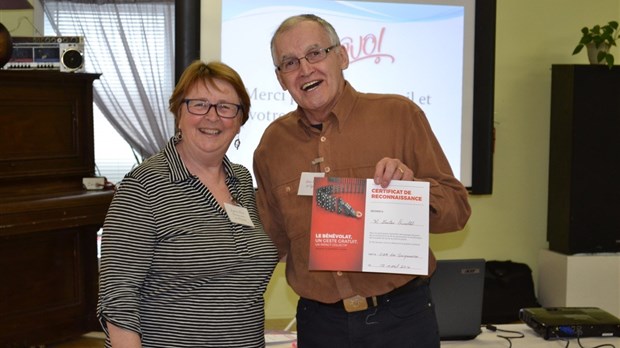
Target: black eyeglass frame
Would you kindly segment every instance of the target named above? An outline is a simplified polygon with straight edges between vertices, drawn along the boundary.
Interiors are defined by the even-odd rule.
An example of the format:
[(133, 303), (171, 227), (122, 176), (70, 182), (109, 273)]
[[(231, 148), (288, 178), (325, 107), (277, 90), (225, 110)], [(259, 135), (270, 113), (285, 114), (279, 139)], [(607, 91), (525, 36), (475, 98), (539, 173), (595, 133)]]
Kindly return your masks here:
[[(186, 106), (187, 112), (193, 115), (203, 116), (207, 114), (211, 109), (211, 108), (215, 107), (215, 110), (218, 117), (226, 119), (233, 119), (238, 116), (240, 110), (243, 110), (243, 105), (239, 104), (231, 103), (216, 103), (214, 104), (204, 99), (183, 99), (182, 101)], [(197, 113), (190, 111), (189, 103), (193, 101), (200, 101), (206, 103), (208, 106), (204, 113)], [(221, 116), (218, 106), (223, 105), (233, 106), (237, 108), (233, 116)]]
[[(322, 48), (308, 52), (305, 56), (300, 57), (288, 58), (275, 67), (282, 73), (287, 73), (295, 71), (299, 69), (301, 65), (301, 59), (306, 59), (307, 63), (314, 64), (324, 60), (329, 52), (338, 47), (340, 47), (340, 44), (335, 44), (326, 48)], [(325, 56), (318, 60), (312, 61), (307, 57), (318, 52), (324, 52)], [(289, 70), (284, 70), (282, 67), (284, 64), (292, 61), (296, 61), (296, 68)]]

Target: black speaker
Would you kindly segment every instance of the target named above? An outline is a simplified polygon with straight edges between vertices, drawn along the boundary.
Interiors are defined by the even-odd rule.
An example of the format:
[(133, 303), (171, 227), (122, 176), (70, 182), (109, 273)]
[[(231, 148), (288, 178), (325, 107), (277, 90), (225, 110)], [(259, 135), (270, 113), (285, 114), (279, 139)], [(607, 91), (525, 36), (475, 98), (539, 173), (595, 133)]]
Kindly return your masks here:
[(620, 252), (620, 175), (618, 169), (620, 165), (620, 66), (609, 68), (605, 65), (552, 65), (552, 76), (548, 201), (548, 223), (547, 238), (550, 250), (566, 254), (608, 252)]
[(59, 43), (60, 59), (60, 72), (80, 72), (84, 71), (84, 58), (83, 54), (84, 48), (84, 43)]

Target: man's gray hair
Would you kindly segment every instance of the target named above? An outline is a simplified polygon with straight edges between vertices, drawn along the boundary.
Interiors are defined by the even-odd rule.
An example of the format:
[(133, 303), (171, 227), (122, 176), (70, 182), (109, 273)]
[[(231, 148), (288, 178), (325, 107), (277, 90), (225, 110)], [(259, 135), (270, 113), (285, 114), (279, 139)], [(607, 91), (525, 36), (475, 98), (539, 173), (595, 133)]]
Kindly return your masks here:
[(303, 14), (299, 15), (293, 16), (284, 20), (276, 30), (272, 37), (270, 45), (271, 45), (271, 50), (272, 58), (274, 65), (278, 65), (276, 54), (275, 45), (275, 40), (277, 36), (285, 32), (297, 24), (301, 22), (308, 21), (315, 22), (321, 25), (328, 35), (330, 40), (330, 46), (340, 44), (340, 39), (333, 26), (322, 18), (317, 16), (313, 14)]

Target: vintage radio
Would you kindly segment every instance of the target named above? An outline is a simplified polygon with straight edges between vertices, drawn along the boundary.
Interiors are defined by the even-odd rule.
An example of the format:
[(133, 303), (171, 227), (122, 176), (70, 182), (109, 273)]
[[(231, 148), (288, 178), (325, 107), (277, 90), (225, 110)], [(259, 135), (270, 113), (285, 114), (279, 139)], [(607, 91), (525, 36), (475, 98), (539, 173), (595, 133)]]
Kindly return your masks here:
[(13, 37), (13, 48), (11, 58), (3, 68), (7, 70), (58, 70), (62, 72), (84, 72), (84, 37), (78, 36), (45, 36), (43, 37)]

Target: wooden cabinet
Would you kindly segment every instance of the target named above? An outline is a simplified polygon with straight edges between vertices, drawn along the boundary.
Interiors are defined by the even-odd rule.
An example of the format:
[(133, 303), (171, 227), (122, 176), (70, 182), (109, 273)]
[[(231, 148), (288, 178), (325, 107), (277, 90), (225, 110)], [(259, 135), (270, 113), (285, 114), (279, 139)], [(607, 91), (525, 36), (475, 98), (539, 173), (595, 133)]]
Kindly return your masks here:
[(97, 233), (102, 224), (113, 195), (113, 191), (86, 191), (82, 186), (82, 178), (95, 175), (92, 110), (92, 85), (98, 74), (63, 73), (55, 71), (0, 71), (0, 209), (0, 346), (23, 347), (53, 343), (97, 329), (96, 310), (98, 276)]
[(620, 220), (618, 216), (620, 209), (620, 183), (617, 170), (620, 158), (620, 66), (614, 66), (611, 70), (605, 65), (552, 65), (552, 72), (548, 212), (548, 225), (547, 236), (550, 250), (566, 254), (608, 252), (620, 252)]

